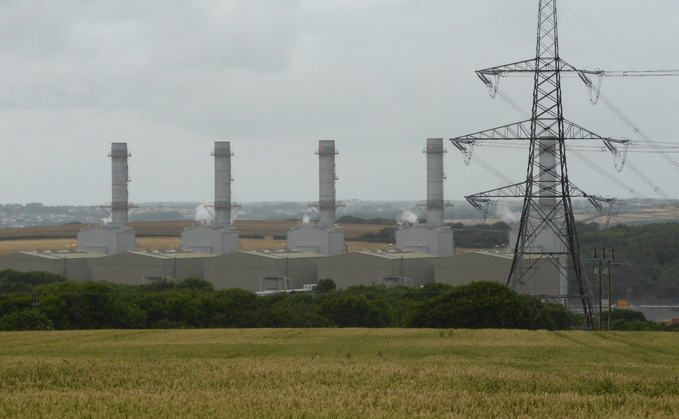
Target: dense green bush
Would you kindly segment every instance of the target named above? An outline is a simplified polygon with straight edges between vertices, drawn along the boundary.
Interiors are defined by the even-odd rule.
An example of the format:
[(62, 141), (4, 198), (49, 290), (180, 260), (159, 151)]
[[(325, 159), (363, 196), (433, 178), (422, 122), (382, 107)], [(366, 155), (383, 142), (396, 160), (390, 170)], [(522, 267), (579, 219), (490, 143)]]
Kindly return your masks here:
[[(515, 328), (559, 330), (573, 327), (575, 316), (560, 305), (544, 303), (532, 298), (515, 293), (505, 286), (494, 282), (479, 282), (457, 287), (432, 283), (419, 288), (371, 286), (354, 286), (338, 291), (331, 279), (320, 280), (318, 294), (277, 294), (261, 297), (242, 289), (215, 290), (209, 282), (191, 278), (180, 282), (164, 282), (135, 286), (98, 282), (78, 282), (63, 280), (29, 287), (31, 292), (0, 294), (0, 320), (6, 330), (18, 330), (34, 328), (81, 329), (207, 328), (302, 327), (422, 327), (445, 328)], [(614, 311), (614, 329), (619, 330), (675, 330), (676, 326), (653, 323), (629, 310)]]
[(63, 276), (40, 271), (28, 272), (19, 272), (11, 269), (0, 271), (0, 293), (14, 293), (27, 292), (39, 285), (48, 284), (67, 281), (67, 278)]
[(25, 310), (13, 312), (0, 317), (0, 330), (5, 331), (17, 331), (40, 330), (52, 330), (54, 325), (47, 315), (43, 312), (32, 309), (25, 309)]
[(389, 313), (389, 307), (382, 301), (369, 300), (365, 295), (343, 295), (339, 294), (326, 299), (317, 306), (316, 312), (320, 315), (332, 321), (335, 326), (342, 327), (387, 327), (392, 325)]
[(507, 287), (495, 282), (481, 281), (457, 287), (441, 295), (420, 303), (410, 315), (405, 325), (411, 327), (450, 328), (509, 328), (530, 329), (535, 328), (534, 315), (529, 299), (521, 296)]

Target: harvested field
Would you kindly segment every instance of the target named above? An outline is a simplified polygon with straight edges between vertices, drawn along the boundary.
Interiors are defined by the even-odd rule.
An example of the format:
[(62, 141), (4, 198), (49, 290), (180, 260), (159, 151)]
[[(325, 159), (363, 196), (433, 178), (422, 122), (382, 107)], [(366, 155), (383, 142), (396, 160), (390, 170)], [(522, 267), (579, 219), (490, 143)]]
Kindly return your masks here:
[[(71, 249), (77, 246), (76, 236), (78, 229), (72, 226), (85, 227), (80, 224), (73, 225), (42, 227), (35, 227), (23, 229), (9, 229), (9, 233), (0, 241), (0, 255), (30, 250), (44, 250)], [(160, 222), (156, 223), (131, 223), (137, 234), (137, 244), (141, 250), (180, 248), (181, 244), (180, 233), (183, 228), (190, 226), (191, 222)], [(271, 238), (276, 235), (285, 235), (288, 229), (297, 224), (292, 222), (258, 221), (242, 221), (235, 224), (241, 235), (260, 236), (267, 237), (263, 239), (241, 238), (240, 243), (243, 250), (282, 248), (286, 246), (286, 240), (276, 239)], [(380, 249), (394, 246), (379, 243), (347, 241), (346, 245), (349, 252), (361, 249)], [(377, 231), (384, 226), (354, 225), (345, 225), (354, 237), (368, 231)], [(67, 238), (56, 238), (63, 235), (71, 237)], [(20, 239), (17, 237), (33, 237)], [(345, 230), (347, 237), (350, 233)]]
[[(75, 239), (79, 230), (89, 225), (77, 223), (52, 226), (13, 228), (0, 230), (0, 241), (7, 240), (29, 240), (40, 239), (71, 238)], [(288, 230), (298, 225), (297, 221), (245, 220), (237, 220), (232, 224), (239, 230), (240, 236), (260, 236), (269, 237), (286, 235)], [(191, 221), (161, 221), (157, 222), (133, 222), (128, 225), (136, 231), (137, 237), (179, 237), (183, 229), (188, 228), (197, 224)], [(386, 226), (380, 225), (354, 224), (339, 224), (343, 228), (347, 239), (353, 239), (367, 232), (377, 232)]]

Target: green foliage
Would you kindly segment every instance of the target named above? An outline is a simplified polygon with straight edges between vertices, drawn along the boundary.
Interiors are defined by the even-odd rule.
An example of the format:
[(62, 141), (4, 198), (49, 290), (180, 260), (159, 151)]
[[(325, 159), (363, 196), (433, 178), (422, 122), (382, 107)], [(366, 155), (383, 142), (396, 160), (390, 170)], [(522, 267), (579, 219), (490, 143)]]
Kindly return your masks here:
[(455, 239), (455, 243), (457, 247), (466, 248), (478, 248), (485, 249), (508, 246), (508, 236), (509, 226), (503, 222), (497, 222), (492, 224), (478, 224), (468, 227), (460, 223), (449, 224), (453, 228)]
[(13, 293), (28, 292), (39, 285), (68, 281), (64, 276), (40, 271), (26, 272), (19, 272), (11, 269), (0, 271), (0, 294), (5, 293)]
[(239, 289), (230, 289), (217, 291), (203, 298), (205, 313), (205, 327), (235, 327), (239, 328), (250, 327), (259, 327), (261, 323), (261, 318), (257, 314), (259, 306), (258, 297), (252, 292)]
[(317, 306), (317, 313), (329, 319), (338, 327), (387, 327), (390, 321), (383, 301), (370, 300), (364, 295), (337, 295), (326, 299)]
[(31, 309), (26, 309), (21, 311), (17, 311), (0, 317), (0, 330), (5, 331), (18, 331), (41, 330), (52, 330), (54, 325), (45, 313)]
[(392, 227), (384, 227), (378, 233), (372, 232), (368, 232), (360, 235), (354, 240), (367, 242), (386, 243), (395, 243), (396, 239), (396, 228)]
[(535, 315), (534, 320), (534, 329), (559, 330), (565, 330), (571, 328), (581, 322), (573, 313), (568, 311), (563, 305), (552, 303), (543, 303), (536, 300), (531, 300), (533, 305)]
[(626, 263), (625, 267), (614, 267), (614, 285), (612, 291), (613, 300), (626, 300), (629, 292), (632, 298), (679, 298), (679, 283), (675, 280), (679, 274), (679, 223), (663, 223), (638, 226), (617, 226), (604, 230), (589, 231), (580, 234), (581, 254), (585, 257), (593, 257), (595, 247), (598, 251), (597, 257), (602, 257), (602, 249), (607, 248), (607, 258), (613, 257), (612, 248), (615, 252), (615, 262)]
[(206, 280), (202, 280), (198, 278), (188, 278), (180, 282), (176, 283), (175, 287), (182, 289), (188, 289), (198, 291), (214, 291), (214, 287), (212, 283)]
[(316, 294), (322, 294), (330, 292), (336, 290), (336, 286), (335, 282), (331, 279), (327, 278), (329, 279), (324, 279), (318, 280), (316, 287), (314, 287), (314, 290)]
[(594, 233), (598, 232), (600, 230), (600, 226), (598, 223), (594, 222), (587, 223), (581, 222), (576, 222), (575, 224), (576, 230), (579, 235), (581, 234)]
[[(612, 320), (611, 325), (612, 329), (618, 331), (679, 331), (679, 324), (663, 323), (659, 323), (648, 321), (643, 313), (641, 312), (630, 309), (613, 309), (611, 312), (611, 316)], [(608, 330), (608, 322), (609, 316), (608, 311), (603, 311), (601, 320), (604, 330)]]
[(482, 281), (460, 286), (446, 293), (419, 304), (407, 321), (407, 325), (411, 327), (450, 328), (510, 328), (531, 329), (535, 327), (534, 316), (530, 301), (505, 286), (495, 282)]
[(128, 286), (113, 284), (101, 281), (83, 282), (67, 281), (38, 287), (34, 290), (45, 296), (40, 298), (40, 307), (50, 318), (58, 329), (88, 329), (111, 328), (137, 328), (145, 326), (145, 313), (141, 312), (132, 299), (127, 296), (122, 295), (121, 291), (129, 288)]
[[(19, 278), (8, 282), (32, 290), (26, 293), (0, 294), (0, 317), (13, 324), (30, 323), (31, 309), (34, 303), (33, 296), (38, 296), (40, 315), (49, 320), (49, 326), (60, 329), (229, 328), (375, 327), (496, 328), (518, 328), (559, 330), (573, 327), (575, 315), (559, 305), (549, 304), (512, 292), (505, 286), (492, 282), (479, 282), (457, 287), (444, 284), (431, 283), (419, 288), (372, 286), (354, 286), (338, 291), (334, 281), (328, 278), (319, 280), (315, 294), (291, 294), (283, 293), (260, 297), (249, 291), (234, 289), (216, 291), (209, 282), (194, 278), (178, 282), (168, 281), (136, 286), (98, 282), (75, 282), (42, 273), (24, 274), (9, 272), (8, 278)], [(613, 323), (616, 330), (677, 330), (679, 326), (646, 321), (642, 314), (627, 310), (615, 311)]]

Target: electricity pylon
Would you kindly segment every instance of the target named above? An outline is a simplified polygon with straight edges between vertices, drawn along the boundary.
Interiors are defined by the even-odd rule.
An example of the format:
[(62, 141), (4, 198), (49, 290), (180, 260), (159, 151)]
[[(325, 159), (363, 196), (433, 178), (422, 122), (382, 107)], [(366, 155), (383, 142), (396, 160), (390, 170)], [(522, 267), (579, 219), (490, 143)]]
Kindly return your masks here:
[[(563, 118), (561, 87), (561, 73), (578, 71), (559, 57), (556, 0), (539, 0), (536, 54), (536, 58), (477, 71), (477, 75), (485, 82), (492, 94), (497, 91), (497, 78), (508, 73), (533, 73), (534, 83), (531, 119), (451, 139), (454, 145), (462, 150), (481, 140), (529, 140), (529, 152), (526, 180), (521, 183), (506, 186), (466, 197), (477, 209), (497, 198), (523, 198), (523, 205), (512, 264), (507, 283), (512, 289), (563, 303), (584, 313), (587, 327), (592, 329), (594, 322), (591, 300), (592, 291), (583, 266), (575, 225), (571, 200), (571, 196), (590, 197), (569, 182), (566, 151), (566, 140), (600, 140), (615, 150), (613, 143), (624, 141), (601, 137)], [(549, 270), (554, 274), (545, 279), (544, 272)]]

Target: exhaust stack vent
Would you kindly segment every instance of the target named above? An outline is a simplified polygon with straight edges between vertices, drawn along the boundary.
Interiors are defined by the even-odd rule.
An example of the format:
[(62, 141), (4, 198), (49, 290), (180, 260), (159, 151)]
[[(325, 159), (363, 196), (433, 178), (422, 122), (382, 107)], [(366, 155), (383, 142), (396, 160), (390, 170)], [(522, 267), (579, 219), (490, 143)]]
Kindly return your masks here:
[(230, 148), (230, 142), (222, 141), (214, 143), (214, 149), (212, 153), (215, 159), (215, 197), (214, 206), (215, 212), (214, 227), (218, 229), (231, 227), (231, 208), (239, 206), (231, 203), (231, 183), (233, 180), (231, 174), (231, 157), (234, 155)]
[(336, 149), (334, 140), (320, 140), (318, 149), (316, 153), (319, 157), (319, 202), (309, 206), (319, 208), (319, 216), (318, 227), (323, 229), (326, 228), (334, 228), (336, 219), (336, 209), (345, 205), (336, 201), (336, 196), (335, 183), (337, 179), (336, 175), (335, 156), (339, 153)]
[(130, 207), (128, 201), (128, 186), (129, 180), (127, 159), (130, 155), (127, 148), (127, 143), (112, 143), (112, 147), (110, 153), (112, 164), (112, 198), (111, 205), (112, 213), (110, 226), (116, 228), (126, 228), (128, 225), (128, 211)]
[(442, 227), (444, 223), (443, 211), (444, 207), (453, 205), (448, 201), (443, 201), (443, 184), (445, 177), (443, 169), (443, 155), (446, 151), (443, 146), (443, 138), (428, 138), (424, 152), (427, 156), (427, 201), (417, 205), (426, 207), (427, 219), (427, 227), (434, 228)]

